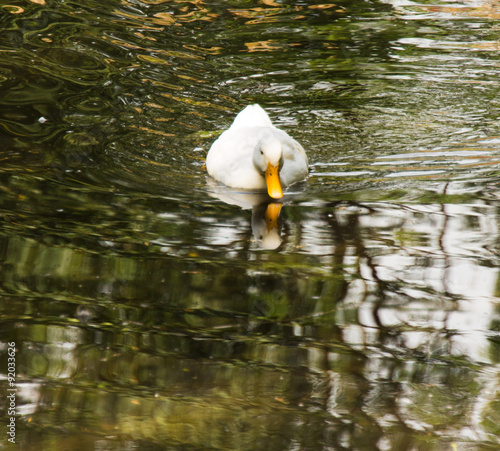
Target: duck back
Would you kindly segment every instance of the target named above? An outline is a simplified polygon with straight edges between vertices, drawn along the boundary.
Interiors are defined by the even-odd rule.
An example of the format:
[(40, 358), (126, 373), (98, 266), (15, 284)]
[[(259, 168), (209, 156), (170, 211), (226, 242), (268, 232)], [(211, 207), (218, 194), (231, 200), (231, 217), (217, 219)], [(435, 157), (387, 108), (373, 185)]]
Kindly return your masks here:
[(257, 104), (252, 104), (254, 105), (249, 105), (245, 108), (237, 115), (232, 124), (231, 128), (263, 127), (274, 127), (266, 111)]

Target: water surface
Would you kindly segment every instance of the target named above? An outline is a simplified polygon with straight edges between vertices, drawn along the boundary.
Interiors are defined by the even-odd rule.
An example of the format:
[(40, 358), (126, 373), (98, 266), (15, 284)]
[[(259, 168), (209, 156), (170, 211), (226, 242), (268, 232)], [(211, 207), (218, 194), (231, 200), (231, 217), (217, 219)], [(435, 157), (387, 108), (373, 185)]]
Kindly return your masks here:
[[(1, 386), (7, 390), (7, 342), (16, 342), (17, 389), (16, 446), (20, 449), (430, 450), (495, 449), (500, 445), (499, 339), (499, 181), (500, 156), (498, 11), (494, 2), (343, 1), (334, 3), (274, 1), (87, 1), (82, 3), (35, 0), (0, 7), (0, 235)], [(283, 200), (278, 228), (270, 235), (261, 221), (268, 203), (224, 189), (208, 180), (202, 164), (210, 145), (246, 104), (260, 103), (278, 125), (303, 144), (310, 158), (310, 177), (306, 185), (292, 187)], [(6, 397), (2, 397), (2, 419), (8, 424)]]

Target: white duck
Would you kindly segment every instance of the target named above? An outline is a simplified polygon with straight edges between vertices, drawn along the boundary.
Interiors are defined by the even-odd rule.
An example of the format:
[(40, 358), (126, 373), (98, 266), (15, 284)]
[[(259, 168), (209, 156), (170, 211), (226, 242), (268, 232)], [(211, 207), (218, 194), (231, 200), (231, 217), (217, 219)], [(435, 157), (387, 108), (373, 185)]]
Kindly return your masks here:
[(266, 112), (258, 104), (248, 106), (237, 115), (230, 128), (221, 134), (211, 147), (206, 157), (206, 167), (209, 175), (228, 186), (236, 188), (255, 190), (267, 190), (270, 197), (278, 199), (284, 196), (282, 188), (304, 179), (308, 176), (308, 159), (303, 147), (286, 133), (273, 125)]

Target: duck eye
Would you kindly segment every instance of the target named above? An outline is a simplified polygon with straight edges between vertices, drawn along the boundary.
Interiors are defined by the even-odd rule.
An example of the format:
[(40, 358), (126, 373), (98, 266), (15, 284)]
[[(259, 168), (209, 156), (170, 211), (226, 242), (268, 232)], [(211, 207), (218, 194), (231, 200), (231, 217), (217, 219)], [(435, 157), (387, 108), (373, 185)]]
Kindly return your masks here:
[(263, 155), (263, 151), (261, 150), (260, 149), (260, 154)]

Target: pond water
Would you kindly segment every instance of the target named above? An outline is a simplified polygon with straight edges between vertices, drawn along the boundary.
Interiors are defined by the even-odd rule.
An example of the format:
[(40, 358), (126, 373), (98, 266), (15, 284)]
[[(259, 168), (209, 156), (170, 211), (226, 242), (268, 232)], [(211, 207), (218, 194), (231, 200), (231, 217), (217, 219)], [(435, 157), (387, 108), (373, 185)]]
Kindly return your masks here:
[[(107, 0), (97, 1), (14, 0), (0, 7), (0, 314), (0, 329), (1, 443), (8, 443), (9, 343), (15, 343), (15, 441), (17, 449), (76, 450), (486, 450), (500, 447), (500, 121), (499, 117), (500, 13), (496, 0), (428, 1), (221, 1)], [(203, 164), (207, 149), (244, 106), (259, 102), (276, 124), (304, 145), (310, 159), (309, 181), (288, 191), (282, 202), (278, 227), (269, 232), (262, 219), (268, 203), (216, 185), (206, 175)]]

